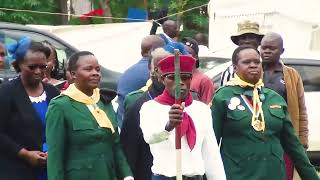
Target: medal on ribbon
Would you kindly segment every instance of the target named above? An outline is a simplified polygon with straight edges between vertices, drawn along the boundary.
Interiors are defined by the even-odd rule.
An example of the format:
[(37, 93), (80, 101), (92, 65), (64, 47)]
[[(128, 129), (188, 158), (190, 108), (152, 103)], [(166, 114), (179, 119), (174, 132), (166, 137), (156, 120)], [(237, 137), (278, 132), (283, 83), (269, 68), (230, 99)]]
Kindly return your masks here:
[(251, 122), (253, 123), (251, 124), (253, 128), (257, 131), (261, 131), (265, 129), (265, 122), (262, 121), (258, 119), (255, 120)]
[[(264, 116), (262, 112), (262, 103), (258, 101), (255, 108), (244, 95), (241, 95), (241, 99), (245, 102), (245, 104), (249, 109), (252, 113), (252, 118), (251, 125), (254, 130), (259, 132), (260, 131), (264, 131), (265, 129), (265, 125)], [(259, 119), (260, 117), (261, 119), (261, 120)], [(257, 113), (254, 113), (255, 112)]]

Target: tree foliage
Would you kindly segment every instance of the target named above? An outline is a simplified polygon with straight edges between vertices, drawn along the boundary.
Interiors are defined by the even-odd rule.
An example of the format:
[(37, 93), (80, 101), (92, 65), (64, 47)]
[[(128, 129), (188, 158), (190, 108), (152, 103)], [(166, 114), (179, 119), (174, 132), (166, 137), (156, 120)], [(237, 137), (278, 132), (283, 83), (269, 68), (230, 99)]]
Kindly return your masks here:
[[(208, 33), (208, 28), (209, 20), (207, 12), (207, 8), (205, 5), (204, 7), (188, 11), (182, 14), (178, 14), (178, 15), (171, 18), (172, 19), (178, 20), (179, 23), (183, 25), (184, 28), (182, 32), (181, 31), (181, 36), (192, 36), (197, 32)], [(153, 0), (153, 2), (157, 4), (155, 7), (162, 7), (166, 5), (162, 3), (168, 3), (168, 7), (169, 13), (167, 14), (173, 14), (184, 11), (191, 8), (200, 6), (209, 2), (209, 0), (173, 0), (169, 1), (169, 3), (162, 0)]]
[[(9, 11), (10, 10), (0, 10), (0, 20), (6, 22), (10, 22), (24, 24), (50, 24), (50, 25), (58, 23), (58, 19), (59, 17), (55, 15), (51, 15), (41, 14), (29, 12)], [(5, 8), (21, 10), (43, 11), (48, 12), (56, 12), (57, 10), (57, 4), (56, 6), (55, 0), (3, 0), (5, 1), (1, 1), (0, 7)]]
[[(202, 5), (209, 2), (209, 0), (110, 0), (109, 4), (111, 11), (113, 17), (127, 17), (128, 10), (130, 7), (141, 8), (146, 8), (146, 5), (148, 10), (154, 11), (165, 8), (169, 10), (168, 15), (173, 14), (179, 12), (198, 6)], [(197, 32), (201, 32), (208, 33), (208, 16), (206, 12), (206, 7), (200, 9), (195, 9), (176, 16), (170, 17), (172, 19), (177, 20), (182, 24), (184, 28), (183, 35), (191, 35)], [(60, 16), (54, 15), (37, 14), (35, 13), (14, 11), (0, 10), (0, 20), (2, 21), (18, 23), (25, 24), (47, 24), (54, 25), (59, 24)], [(18, 9), (39, 11), (52, 12), (60, 12), (58, 8), (59, 0), (2, 0), (0, 6), (4, 8)], [(101, 19), (94, 19), (93, 17), (92, 23), (106, 23)], [(113, 20), (113, 22), (125, 22), (125, 20)], [(73, 24), (80, 24), (79, 22), (77, 23), (70, 23)], [(99, 1), (95, 0), (92, 2)], [(80, 18), (76, 18), (77, 20)]]

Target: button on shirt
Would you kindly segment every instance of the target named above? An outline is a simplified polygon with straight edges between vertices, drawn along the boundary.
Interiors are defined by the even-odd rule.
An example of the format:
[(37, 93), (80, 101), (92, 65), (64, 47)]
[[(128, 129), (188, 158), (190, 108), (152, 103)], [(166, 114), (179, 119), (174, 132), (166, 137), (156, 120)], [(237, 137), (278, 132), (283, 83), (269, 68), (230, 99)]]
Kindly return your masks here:
[(274, 70), (273, 72), (269, 70), (264, 70), (263, 77), (264, 86), (271, 89), (275, 91), (280, 95), (287, 101), (287, 96), (285, 84), (283, 73), (282, 65), (278, 65)]

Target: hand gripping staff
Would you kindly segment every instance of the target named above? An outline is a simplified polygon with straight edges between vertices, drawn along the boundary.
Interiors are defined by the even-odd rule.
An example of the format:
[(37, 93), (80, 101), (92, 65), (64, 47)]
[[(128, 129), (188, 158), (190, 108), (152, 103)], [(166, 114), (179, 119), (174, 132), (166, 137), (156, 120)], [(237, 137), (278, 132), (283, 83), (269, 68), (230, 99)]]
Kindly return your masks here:
[[(175, 127), (175, 138), (176, 156), (176, 180), (182, 180), (181, 158), (181, 125), (179, 125)], [(174, 73), (175, 79), (175, 104), (180, 104), (181, 106), (181, 101), (180, 82), (181, 81), (180, 74), (180, 51), (177, 49), (174, 50), (175, 56), (174, 64), (175, 68), (175, 75)]]

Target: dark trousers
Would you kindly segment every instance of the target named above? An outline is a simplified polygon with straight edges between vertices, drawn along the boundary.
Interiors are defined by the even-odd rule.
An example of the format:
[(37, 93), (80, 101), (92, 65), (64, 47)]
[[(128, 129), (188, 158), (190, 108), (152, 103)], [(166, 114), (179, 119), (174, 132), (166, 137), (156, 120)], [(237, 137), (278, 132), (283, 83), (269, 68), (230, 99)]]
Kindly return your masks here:
[[(153, 175), (152, 178), (152, 180), (176, 180), (176, 178), (174, 177), (168, 177), (160, 175)], [(203, 180), (203, 176), (198, 175), (196, 176), (189, 177), (183, 176), (183, 178), (181, 179), (186, 180)]]

